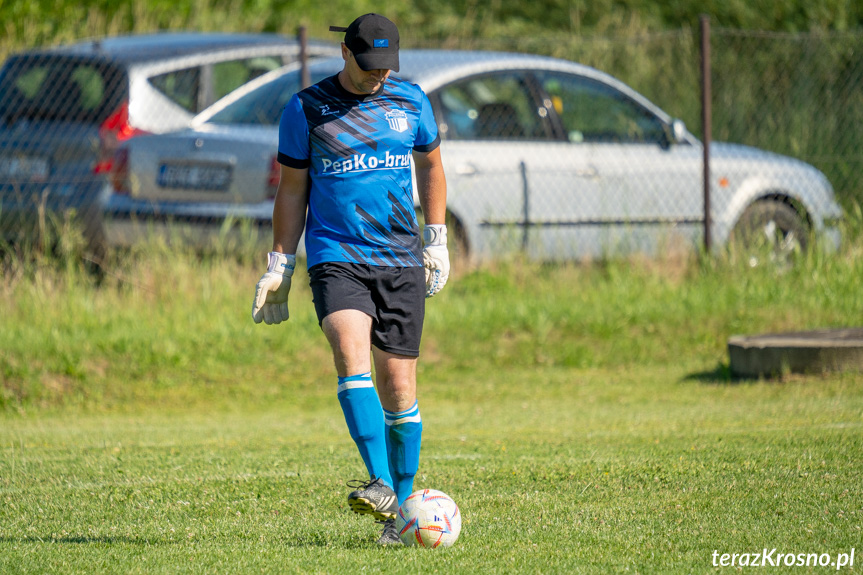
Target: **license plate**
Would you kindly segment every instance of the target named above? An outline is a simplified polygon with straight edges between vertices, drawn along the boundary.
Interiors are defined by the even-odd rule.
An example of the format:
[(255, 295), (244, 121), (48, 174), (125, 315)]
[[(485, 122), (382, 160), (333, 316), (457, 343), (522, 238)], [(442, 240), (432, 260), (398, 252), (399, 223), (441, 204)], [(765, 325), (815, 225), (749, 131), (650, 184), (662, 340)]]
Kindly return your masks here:
[(15, 179), (23, 179), (37, 181), (44, 181), (49, 176), (49, 163), (47, 158), (38, 156), (18, 155), (11, 156), (0, 156), (0, 177)]
[(157, 182), (160, 187), (200, 190), (224, 190), (229, 187), (232, 175), (232, 169), (230, 165), (218, 164), (162, 164), (159, 169)]

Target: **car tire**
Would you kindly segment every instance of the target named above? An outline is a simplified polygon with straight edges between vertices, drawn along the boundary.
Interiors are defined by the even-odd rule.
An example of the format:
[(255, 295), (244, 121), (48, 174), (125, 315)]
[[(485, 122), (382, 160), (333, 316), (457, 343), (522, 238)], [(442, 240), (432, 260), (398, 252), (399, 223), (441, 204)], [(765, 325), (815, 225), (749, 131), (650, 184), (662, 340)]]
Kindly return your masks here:
[(780, 265), (791, 264), (796, 257), (806, 252), (810, 243), (810, 229), (794, 207), (779, 199), (765, 199), (756, 201), (746, 208), (732, 232), (731, 243), (732, 252), (743, 256), (750, 267), (755, 267), (769, 262)]

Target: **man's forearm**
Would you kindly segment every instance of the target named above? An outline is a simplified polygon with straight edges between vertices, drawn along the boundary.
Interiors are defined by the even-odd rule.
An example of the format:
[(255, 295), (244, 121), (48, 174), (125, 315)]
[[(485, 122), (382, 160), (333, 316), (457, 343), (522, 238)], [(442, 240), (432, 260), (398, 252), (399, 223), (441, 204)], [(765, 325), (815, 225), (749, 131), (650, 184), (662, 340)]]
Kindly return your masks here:
[(442, 170), (431, 170), (417, 170), (417, 175), (418, 195), (426, 224), (444, 224), (446, 211), (446, 185)]
[(273, 218), (273, 251), (288, 254), (295, 254), (304, 229), (308, 199), (308, 180), (307, 172), (283, 168), (280, 183), (274, 203)]
[(273, 251), (288, 254), (295, 254), (305, 226), (306, 206), (305, 196), (301, 200), (295, 196), (285, 196), (281, 201), (277, 200), (274, 205), (273, 224)]
[(443, 166), (440, 156), (439, 148), (427, 154), (414, 154), (417, 184), (417, 191), (426, 224), (445, 224), (447, 188)]

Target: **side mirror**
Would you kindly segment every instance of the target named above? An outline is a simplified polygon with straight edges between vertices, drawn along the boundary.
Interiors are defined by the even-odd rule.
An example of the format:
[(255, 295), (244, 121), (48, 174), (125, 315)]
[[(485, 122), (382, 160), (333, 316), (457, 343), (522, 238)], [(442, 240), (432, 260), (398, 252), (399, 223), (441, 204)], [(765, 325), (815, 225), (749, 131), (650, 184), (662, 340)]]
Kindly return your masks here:
[(685, 141), (686, 132), (686, 128), (684, 122), (679, 119), (674, 119), (671, 124), (671, 128), (672, 136), (673, 143), (681, 143)]

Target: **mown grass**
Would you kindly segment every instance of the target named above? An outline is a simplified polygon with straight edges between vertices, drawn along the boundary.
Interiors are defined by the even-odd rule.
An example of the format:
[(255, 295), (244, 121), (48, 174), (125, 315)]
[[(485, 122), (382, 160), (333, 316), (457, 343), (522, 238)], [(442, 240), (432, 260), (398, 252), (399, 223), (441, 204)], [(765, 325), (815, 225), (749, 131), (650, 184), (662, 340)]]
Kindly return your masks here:
[(731, 378), (725, 345), (731, 334), (860, 325), (863, 246), (854, 238), (838, 255), (815, 254), (791, 269), (747, 268), (728, 259), (630, 260), (567, 266), (511, 264), (462, 271), (429, 306), (420, 370), (419, 398), (426, 430), (418, 487), (442, 488), (460, 503), (466, 523), (457, 546), (443, 553), (374, 547), (378, 526), (346, 511), (344, 481), (363, 474), (337, 404), (330, 356), (314, 316), (303, 272), (294, 281), (289, 323), (275, 328), (251, 323), (251, 293), (261, 271), (257, 257), (183, 253), (154, 246), (114, 261), (100, 285), (72, 264), (7, 262), (0, 290), (3, 317), (0, 332), (0, 573), (353, 573), (358, 571), (508, 573), (708, 572), (714, 569), (712, 553), (759, 553), (765, 548), (791, 553), (846, 553), (859, 544), (863, 522), (863, 377), (859, 373), (794, 375), (764, 382)]
[[(861, 519), (860, 480), (860, 379), (843, 376), (795, 380), (781, 384), (711, 385), (683, 378), (680, 370), (590, 370), (575, 375), (554, 369), (425, 385), (421, 404), (428, 429), (418, 486), (442, 488), (458, 499), (465, 519), (462, 536), (454, 549), (441, 553), (375, 549), (376, 525), (345, 510), (343, 480), (359, 474), (357, 459), (334, 402), (313, 407), (302, 396), (278, 406), (236, 412), (196, 410), (174, 415), (107, 415), (14, 420), (3, 427), (0, 529), (0, 568), (3, 572), (126, 573), (304, 572), (349, 573), (357, 571), (491, 573), (705, 572), (712, 569), (711, 552), (753, 552), (777, 546), (781, 552), (846, 553), (859, 542)], [(439, 390), (457, 386), (466, 391), (458, 398), (446, 398)]]

